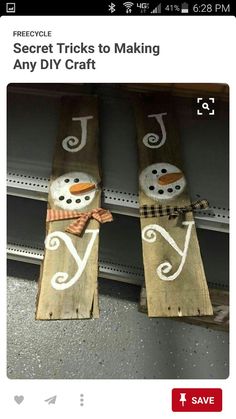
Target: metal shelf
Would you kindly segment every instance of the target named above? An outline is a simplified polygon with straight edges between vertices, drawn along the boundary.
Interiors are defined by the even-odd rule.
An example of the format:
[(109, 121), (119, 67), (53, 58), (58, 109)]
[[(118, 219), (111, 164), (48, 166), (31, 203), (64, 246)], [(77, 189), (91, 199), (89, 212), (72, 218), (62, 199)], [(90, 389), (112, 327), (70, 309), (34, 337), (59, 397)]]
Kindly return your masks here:
[[(124, 265), (118, 265), (107, 261), (99, 260), (99, 276), (103, 278), (138, 285), (142, 285), (144, 277), (143, 270), (137, 267)], [(14, 243), (7, 243), (7, 258), (11, 260), (39, 265), (42, 263), (44, 257), (44, 253), (43, 249), (38, 248), (34, 248)]]
[[(7, 192), (9, 195), (45, 201), (47, 201), (49, 185), (49, 178), (27, 174), (18, 170), (7, 172)], [(124, 192), (106, 188), (103, 188), (103, 193), (102, 197), (103, 201), (103, 206), (113, 212), (119, 214), (137, 217), (139, 216), (139, 210), (138, 195), (130, 192)], [(211, 207), (207, 210), (195, 212), (196, 227), (211, 230), (225, 232), (229, 232), (229, 212), (224, 208)]]
[[(28, 92), (26, 87), (18, 92), (9, 91), (8, 96), (8, 176), (7, 183), (9, 195), (40, 200), (47, 200), (48, 187), (54, 148), (54, 140), (57, 136), (60, 101), (63, 91), (57, 91), (53, 88), (48, 87), (46, 92), (39, 89), (32, 90), (29, 85)], [(218, 120), (213, 122), (204, 120), (200, 122), (195, 119), (192, 112), (191, 99), (185, 97), (176, 106), (184, 160), (186, 176), (188, 180), (190, 196), (193, 201), (200, 197), (208, 199), (212, 207), (207, 211), (196, 213), (196, 225), (200, 228), (224, 232), (229, 232), (228, 193), (228, 113), (227, 104), (222, 103)], [(128, 93), (109, 85), (83, 85), (84, 92), (96, 94), (99, 98), (99, 113), (101, 152), (101, 162), (103, 174), (103, 205), (115, 213), (138, 217), (138, 165), (135, 122), (132, 107)], [(72, 86), (69, 94), (77, 94), (77, 88)]]
[[(144, 280), (144, 273), (143, 269), (139, 267), (116, 263), (99, 259), (99, 277), (125, 283), (142, 286)], [(10, 260), (38, 265), (41, 265), (44, 257), (44, 250), (39, 248), (34, 248), (14, 243), (7, 243), (7, 258)], [(214, 288), (216, 287), (222, 289), (228, 289), (227, 281), (220, 284), (216, 282), (208, 281), (208, 285)]]
[[(144, 278), (142, 255), (142, 246), (140, 236), (140, 224), (138, 218), (114, 214), (114, 222), (103, 225), (100, 231), (99, 262), (100, 264), (100, 276), (139, 285), (141, 284)], [(45, 222), (46, 202), (8, 196), (8, 212), (7, 216), (8, 228), (8, 258), (24, 262), (36, 264), (40, 264), (43, 258), (45, 231)], [(228, 241), (229, 237), (228, 234), (213, 232), (199, 228), (197, 232), (207, 279), (209, 284), (215, 288), (228, 288)]]

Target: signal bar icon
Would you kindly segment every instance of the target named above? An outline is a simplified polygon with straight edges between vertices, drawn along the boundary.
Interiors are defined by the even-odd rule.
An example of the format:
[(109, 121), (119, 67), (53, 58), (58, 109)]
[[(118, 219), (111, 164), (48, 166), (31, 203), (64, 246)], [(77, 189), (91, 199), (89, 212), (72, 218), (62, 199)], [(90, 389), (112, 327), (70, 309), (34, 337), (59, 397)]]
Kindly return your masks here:
[(152, 10), (151, 14), (161, 14), (161, 3), (159, 4)]
[(122, 4), (126, 7), (126, 14), (132, 13), (132, 10), (131, 9), (134, 4), (135, 3), (130, 2), (126, 2)]

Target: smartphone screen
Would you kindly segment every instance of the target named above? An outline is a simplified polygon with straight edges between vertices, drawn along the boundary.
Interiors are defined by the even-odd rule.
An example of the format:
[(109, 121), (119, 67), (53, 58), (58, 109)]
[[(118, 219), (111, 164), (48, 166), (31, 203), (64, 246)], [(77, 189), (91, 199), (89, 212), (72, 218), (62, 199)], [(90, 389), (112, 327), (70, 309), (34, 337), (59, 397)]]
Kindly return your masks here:
[[(217, 412), (222, 418), (232, 418), (235, 371), (233, 359), (235, 336), (230, 324), (234, 320), (233, 297), (235, 285), (232, 276), (235, 257), (230, 257), (229, 237), (230, 167), (232, 179), (234, 166), (235, 40), (235, 18), (233, 2), (122, 2), (114, 0), (90, 4), (28, 4), (24, 2), (2, 2), (0, 23), (1, 77), (0, 81), (2, 194), (7, 196), (2, 205), (1, 265), (2, 277), (1, 307), (0, 374), (2, 397), (2, 416), (61, 418), (66, 415), (88, 418), (97, 415), (107, 418), (131, 415), (139, 419), (147, 415), (171, 418), (183, 413), (183, 417), (204, 417), (209, 412)], [(234, 187), (230, 201), (234, 205)], [(231, 255), (234, 244), (232, 234)]]

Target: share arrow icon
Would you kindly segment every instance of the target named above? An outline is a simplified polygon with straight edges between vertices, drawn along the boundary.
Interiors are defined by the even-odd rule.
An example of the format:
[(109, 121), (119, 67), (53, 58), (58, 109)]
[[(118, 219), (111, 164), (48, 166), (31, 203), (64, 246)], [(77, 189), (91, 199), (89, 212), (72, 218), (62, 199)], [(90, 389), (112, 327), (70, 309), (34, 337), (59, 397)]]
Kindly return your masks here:
[(57, 396), (52, 396), (54, 397), (51, 397), (45, 400), (43, 400), (49, 404), (55, 404), (56, 402), (56, 400)]

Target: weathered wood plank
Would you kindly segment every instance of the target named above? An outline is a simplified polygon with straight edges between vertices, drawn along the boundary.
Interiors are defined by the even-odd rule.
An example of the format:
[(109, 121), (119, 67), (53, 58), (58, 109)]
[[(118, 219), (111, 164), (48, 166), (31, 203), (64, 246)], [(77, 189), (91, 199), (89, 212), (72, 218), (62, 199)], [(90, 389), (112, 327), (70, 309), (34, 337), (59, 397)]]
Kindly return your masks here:
[[(176, 220), (170, 220), (168, 216), (157, 216), (153, 218), (141, 218), (143, 257), (147, 295), (148, 315), (152, 317), (162, 317), (206, 315), (212, 315), (212, 310), (194, 222), (193, 213), (188, 213), (183, 216), (179, 216)], [(174, 207), (183, 207), (190, 204), (181, 156), (180, 142), (175, 114), (172, 105), (171, 96), (158, 93), (154, 95), (140, 95), (135, 102), (135, 110), (137, 125), (140, 175), (139, 180), (139, 194), (140, 206), (160, 205)], [(174, 174), (170, 182), (170, 173)]]
[[(66, 219), (47, 223), (46, 230), (45, 255), (40, 277), (39, 288), (37, 302), (36, 319), (81, 319), (99, 316), (97, 284), (98, 270), (99, 223), (95, 220), (90, 220), (84, 233), (81, 237), (65, 232), (66, 228), (75, 220)], [(55, 150), (48, 202), (48, 209), (89, 211), (100, 206), (101, 201), (100, 178), (100, 172), (98, 162), (98, 128), (97, 99), (93, 96), (81, 96), (74, 98), (66, 97), (62, 99), (59, 129)], [(75, 193), (70, 191), (73, 185), (77, 188)], [(59, 277), (65, 277), (61, 281)]]
[[(222, 331), (229, 332), (229, 292), (224, 290), (210, 288), (209, 291), (212, 304), (213, 308), (213, 315), (209, 316), (183, 317), (178, 317), (172, 319), (176, 320), (183, 321), (187, 323)], [(147, 304), (146, 289), (144, 285), (141, 289), (139, 310), (144, 313), (147, 313)]]

